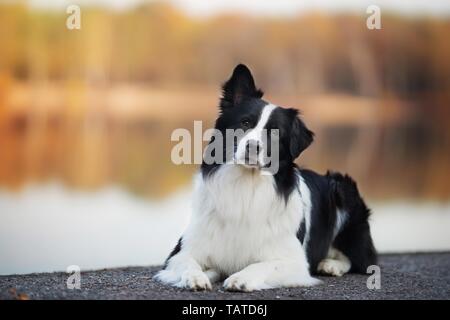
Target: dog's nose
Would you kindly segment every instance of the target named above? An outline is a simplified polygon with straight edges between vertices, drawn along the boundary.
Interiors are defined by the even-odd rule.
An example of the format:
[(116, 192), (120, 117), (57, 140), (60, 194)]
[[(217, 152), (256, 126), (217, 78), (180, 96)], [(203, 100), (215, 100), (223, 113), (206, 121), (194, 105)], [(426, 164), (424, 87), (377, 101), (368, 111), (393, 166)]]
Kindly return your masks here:
[(260, 146), (258, 141), (256, 140), (248, 140), (246, 144), (246, 154), (247, 156), (252, 155), (258, 155), (260, 152)]

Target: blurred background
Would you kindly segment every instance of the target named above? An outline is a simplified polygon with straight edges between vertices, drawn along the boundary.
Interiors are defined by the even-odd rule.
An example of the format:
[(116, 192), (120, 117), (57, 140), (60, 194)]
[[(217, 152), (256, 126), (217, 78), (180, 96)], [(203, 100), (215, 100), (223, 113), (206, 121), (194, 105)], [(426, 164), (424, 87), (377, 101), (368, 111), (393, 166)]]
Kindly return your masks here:
[[(305, 121), (316, 134), (316, 141), (297, 162), (322, 173), (330, 168), (354, 175), (373, 212), (372, 227), (377, 248), (382, 252), (450, 250), (450, 5), (449, 1), (218, 1), (138, 1), (32, 1), (0, 1), (0, 274), (63, 270), (72, 263), (86, 269), (118, 266), (161, 263), (182, 232), (190, 213), (190, 184), (197, 165), (176, 166), (170, 161), (171, 133), (176, 128), (193, 129), (193, 120), (204, 120), (204, 129), (213, 125), (221, 85), (237, 63), (245, 63), (252, 69), (258, 85), (266, 92), (265, 99), (279, 105), (301, 109)], [(81, 6), (81, 30), (66, 29), (67, 8), (71, 3)], [(382, 30), (368, 30), (366, 8), (372, 4), (380, 5)]]

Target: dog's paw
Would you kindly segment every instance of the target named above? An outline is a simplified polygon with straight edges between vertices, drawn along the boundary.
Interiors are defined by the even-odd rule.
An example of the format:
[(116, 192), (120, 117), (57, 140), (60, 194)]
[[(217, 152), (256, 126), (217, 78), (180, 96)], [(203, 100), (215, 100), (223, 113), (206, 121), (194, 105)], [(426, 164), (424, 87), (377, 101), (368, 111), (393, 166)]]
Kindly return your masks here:
[(343, 276), (348, 270), (349, 269), (346, 263), (342, 261), (333, 259), (324, 259), (319, 263), (318, 268), (318, 272), (324, 274), (339, 277)]
[(269, 287), (259, 281), (257, 278), (245, 273), (239, 272), (232, 275), (225, 280), (223, 286), (225, 290), (230, 291), (241, 291), (248, 292), (260, 290), (264, 289), (268, 289)]
[(173, 271), (169, 270), (165, 270), (163, 269), (153, 276), (153, 280), (166, 284), (172, 285), (180, 280), (179, 279), (179, 278)]
[(181, 287), (196, 291), (199, 290), (211, 290), (212, 288), (211, 283), (208, 277), (204, 272), (196, 270), (190, 270), (184, 272), (181, 278), (181, 280), (177, 285), (177, 287)]

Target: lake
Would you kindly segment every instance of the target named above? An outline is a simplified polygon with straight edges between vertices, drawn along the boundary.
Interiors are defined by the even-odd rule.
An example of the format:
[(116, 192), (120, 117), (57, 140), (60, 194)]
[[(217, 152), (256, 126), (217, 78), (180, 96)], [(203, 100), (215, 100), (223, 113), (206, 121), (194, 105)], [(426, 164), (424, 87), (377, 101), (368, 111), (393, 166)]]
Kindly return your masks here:
[[(162, 263), (177, 241), (188, 222), (190, 214), (190, 188), (182, 189), (161, 200), (150, 200), (134, 196), (119, 187), (109, 187), (93, 192), (76, 191), (69, 189), (58, 183), (52, 183), (41, 185), (30, 185), (19, 192), (0, 190), (0, 275), (40, 272), (65, 271), (69, 265), (78, 265), (83, 270), (125, 266), (157, 265)], [(402, 201), (375, 203), (368, 201), (373, 210), (371, 225), (376, 248), (382, 253), (393, 252), (441, 251), (450, 251), (450, 203), (426, 202), (422, 203)]]

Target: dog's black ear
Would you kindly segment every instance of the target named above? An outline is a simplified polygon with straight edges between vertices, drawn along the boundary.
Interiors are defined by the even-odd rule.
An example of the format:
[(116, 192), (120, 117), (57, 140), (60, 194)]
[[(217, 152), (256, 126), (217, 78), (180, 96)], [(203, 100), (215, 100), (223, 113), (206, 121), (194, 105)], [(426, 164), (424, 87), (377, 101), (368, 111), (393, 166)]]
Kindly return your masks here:
[(256, 89), (255, 83), (252, 75), (248, 67), (242, 64), (238, 64), (235, 68), (232, 75), (228, 81), (224, 83), (222, 87), (223, 93), (220, 103), (220, 107), (223, 109), (239, 105), (244, 98), (249, 97), (261, 98), (263, 95), (263, 91)]
[(290, 144), (290, 151), (292, 159), (296, 159), (313, 141), (314, 137), (314, 133), (307, 128), (306, 126), (298, 116), (298, 111), (294, 109), (288, 109), (292, 111), (293, 120), (291, 129)]

